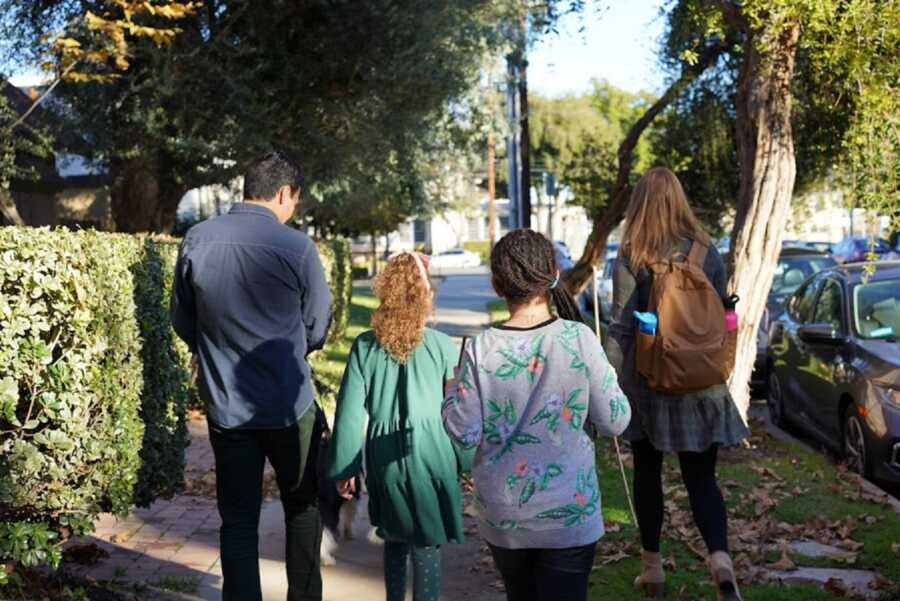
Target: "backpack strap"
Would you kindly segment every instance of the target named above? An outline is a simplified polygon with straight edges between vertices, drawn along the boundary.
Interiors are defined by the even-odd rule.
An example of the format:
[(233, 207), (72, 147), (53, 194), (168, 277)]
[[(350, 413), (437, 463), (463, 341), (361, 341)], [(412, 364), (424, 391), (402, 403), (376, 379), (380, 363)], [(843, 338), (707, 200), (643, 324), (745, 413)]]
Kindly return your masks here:
[(689, 254), (687, 258), (688, 261), (701, 269), (703, 269), (708, 252), (708, 246), (702, 244), (693, 240)]

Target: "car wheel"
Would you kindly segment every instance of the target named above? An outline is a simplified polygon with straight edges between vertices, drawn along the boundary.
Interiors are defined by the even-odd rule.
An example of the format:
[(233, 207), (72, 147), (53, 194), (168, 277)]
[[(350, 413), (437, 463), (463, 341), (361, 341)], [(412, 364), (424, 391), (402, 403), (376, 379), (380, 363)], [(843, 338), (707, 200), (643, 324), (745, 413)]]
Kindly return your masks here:
[(856, 404), (851, 404), (847, 409), (845, 418), (844, 437), (844, 454), (847, 461), (848, 469), (866, 478), (870, 478), (872, 474), (870, 457), (862, 422), (856, 411)]
[(774, 369), (770, 369), (767, 389), (767, 403), (770, 415), (770, 420), (773, 425), (780, 427), (784, 425), (786, 421), (783, 392), (778, 376)]

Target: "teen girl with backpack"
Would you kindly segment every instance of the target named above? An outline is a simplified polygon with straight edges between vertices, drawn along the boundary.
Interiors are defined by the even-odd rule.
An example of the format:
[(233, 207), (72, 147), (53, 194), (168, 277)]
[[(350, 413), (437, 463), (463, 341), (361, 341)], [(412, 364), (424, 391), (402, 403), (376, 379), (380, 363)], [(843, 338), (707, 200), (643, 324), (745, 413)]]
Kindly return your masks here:
[[(664, 513), (662, 481), (663, 453), (677, 452), (693, 515), (709, 552), (708, 563), (720, 600), (736, 601), (740, 598), (728, 549), (726, 508), (715, 474), (718, 447), (737, 444), (750, 434), (725, 385), (729, 371), (727, 347), (730, 335), (723, 305), (726, 301), (726, 273), (724, 263), (691, 210), (677, 176), (666, 168), (653, 168), (636, 184), (626, 215), (625, 229), (613, 279), (614, 299), (606, 350), (630, 401), (634, 417), (624, 435), (631, 443), (634, 459), (634, 498), (642, 545), (642, 570), (634, 584), (654, 598), (663, 594), (664, 582), (660, 542)], [(650, 313), (659, 321), (650, 328), (637, 326), (635, 312)]]
[(491, 328), (466, 345), (458, 379), (448, 383), (443, 412), (445, 428), (463, 446), (476, 449), (473, 467), (475, 505), (483, 538), (487, 541), (504, 582), (508, 601), (585, 601), (596, 544), (604, 530), (593, 440), (585, 428), (589, 422), (601, 433), (612, 437), (622, 432), (630, 421), (630, 409), (597, 337), (581, 320), (576, 304), (561, 282), (552, 243), (541, 234), (528, 230), (514, 230), (497, 242), (491, 254), (492, 283), (497, 293), (507, 301), (511, 317), (502, 325)]
[(373, 329), (358, 336), (352, 345), (337, 402), (334, 430), (327, 461), (326, 478), (337, 481), (338, 491), (347, 499), (354, 493), (354, 479), (362, 470), (362, 448), (366, 414), (369, 419), (365, 434), (365, 475), (369, 499), (369, 518), (384, 541), (384, 573), (387, 601), (405, 600), (408, 557), (412, 556), (414, 601), (437, 601), (440, 589), (440, 547), (445, 543), (463, 541), (461, 493), (458, 477), (468, 461), (464, 454), (458, 453), (442, 427), (441, 416), (444, 382), (452, 378), (459, 354), (449, 336), (426, 327), (433, 296), (427, 273), (427, 257), (416, 253), (403, 253), (390, 259), (384, 271), (375, 279), (373, 289), (380, 302), (373, 316)]

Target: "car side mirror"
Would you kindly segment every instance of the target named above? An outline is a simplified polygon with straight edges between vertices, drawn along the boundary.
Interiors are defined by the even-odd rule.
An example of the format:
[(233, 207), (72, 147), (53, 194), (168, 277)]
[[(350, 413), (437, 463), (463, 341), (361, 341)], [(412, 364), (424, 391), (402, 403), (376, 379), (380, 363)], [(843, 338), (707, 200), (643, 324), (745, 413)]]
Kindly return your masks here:
[(844, 335), (835, 329), (833, 325), (824, 323), (813, 324), (802, 326), (798, 329), (798, 335), (801, 340), (808, 343), (829, 344), (839, 345), (844, 343), (846, 339)]

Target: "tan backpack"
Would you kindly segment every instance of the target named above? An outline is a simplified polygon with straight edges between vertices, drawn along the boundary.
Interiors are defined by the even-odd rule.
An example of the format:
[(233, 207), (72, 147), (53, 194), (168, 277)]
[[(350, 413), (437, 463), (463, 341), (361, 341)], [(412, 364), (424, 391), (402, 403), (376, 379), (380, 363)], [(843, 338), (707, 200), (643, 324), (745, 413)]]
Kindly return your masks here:
[(732, 332), (726, 333), (725, 312), (722, 299), (706, 275), (703, 268), (709, 248), (694, 241), (686, 260), (680, 262), (675, 259), (685, 256), (679, 253), (667, 261), (650, 265), (653, 277), (647, 310), (655, 312), (659, 320), (655, 337), (637, 330), (636, 366), (639, 373), (645, 377), (651, 390), (663, 393), (674, 394), (698, 391), (726, 382), (731, 370), (727, 349)]

